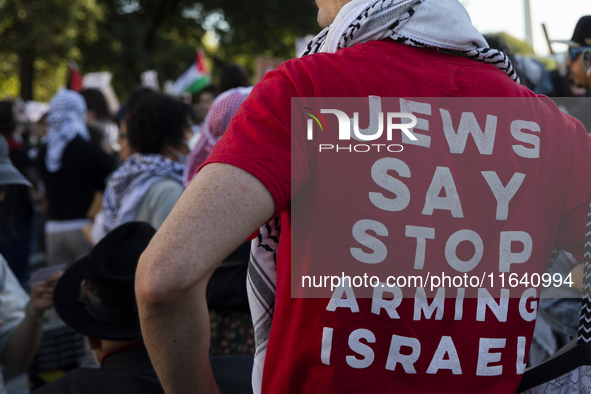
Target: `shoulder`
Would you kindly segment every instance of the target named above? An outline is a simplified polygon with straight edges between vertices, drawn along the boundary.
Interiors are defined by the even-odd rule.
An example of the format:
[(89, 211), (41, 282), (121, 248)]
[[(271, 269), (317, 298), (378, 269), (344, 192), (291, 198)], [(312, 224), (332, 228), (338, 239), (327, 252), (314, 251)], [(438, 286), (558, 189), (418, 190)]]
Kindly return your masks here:
[(156, 181), (151, 185), (146, 194), (146, 199), (148, 196), (153, 197), (176, 195), (180, 196), (183, 190), (182, 184), (175, 180), (168, 178), (167, 178)]
[(155, 377), (143, 370), (138, 368), (118, 369), (107, 369), (87, 368), (79, 367), (69, 372), (61, 378), (34, 391), (33, 394), (60, 394), (93, 393), (163, 393)]
[(182, 184), (177, 181), (167, 178), (165, 178), (154, 182), (148, 189), (144, 198), (140, 203), (139, 210), (141, 210), (143, 206), (151, 210), (157, 210), (161, 207), (166, 207), (174, 205), (184, 190)]
[(181, 183), (171, 179), (163, 179), (154, 182), (148, 189), (144, 197), (138, 205), (135, 220), (149, 222), (155, 229), (159, 228), (180, 197), (183, 191), (183, 187)]

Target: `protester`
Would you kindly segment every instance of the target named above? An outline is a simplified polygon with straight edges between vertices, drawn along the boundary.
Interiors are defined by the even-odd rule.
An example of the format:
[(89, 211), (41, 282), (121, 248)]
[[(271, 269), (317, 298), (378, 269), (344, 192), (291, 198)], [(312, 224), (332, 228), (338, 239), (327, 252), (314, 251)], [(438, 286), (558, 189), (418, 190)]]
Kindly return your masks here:
[[(168, 393), (217, 392), (206, 356), (209, 332), (205, 290), (210, 275), (223, 258), (264, 223), (253, 246), (248, 286), (257, 344), (253, 377), (254, 392), (446, 392), (515, 393), (522, 376), (534, 326), (536, 295), (509, 300), (493, 313), (485, 304), (500, 295), (499, 287), (492, 289), (489, 297), (464, 299), (455, 288), (452, 299), (428, 298), (413, 288), (414, 297), (384, 297), (382, 306), (374, 309), (371, 298), (354, 298), (350, 285), (336, 289), (331, 299), (292, 297), (292, 269), (296, 266), (324, 265), (326, 261), (306, 259), (312, 246), (342, 255), (362, 242), (351, 237), (351, 228), (342, 224), (375, 217), (383, 225), (372, 233), (362, 233), (364, 249), (354, 248), (362, 257), (386, 242), (392, 273), (413, 262), (452, 264), (456, 256), (444, 241), (454, 234), (476, 234), (484, 246), (456, 258), (465, 262), (473, 259), (499, 271), (504, 257), (515, 253), (499, 239), (521, 229), (536, 248), (525, 247), (528, 265), (541, 275), (554, 243), (582, 260), (586, 218), (591, 198), (591, 145), (582, 125), (519, 84), (513, 68), (502, 53), (488, 48), (460, 3), (454, 0), (360, 1), (318, 0), (318, 22), (325, 29), (312, 40), (304, 57), (287, 62), (265, 76), (239, 110), (226, 133), (142, 255), (136, 277), (136, 291), (144, 339), (159, 378)], [(342, 98), (369, 96), (411, 98), (403, 102), (422, 122), (413, 129), (416, 141), (396, 135), (391, 142), (404, 142), (404, 152), (383, 155), (385, 167), (374, 171), (366, 153), (331, 152), (332, 161), (318, 152), (317, 142), (348, 143), (344, 134), (337, 142), (333, 115), (330, 130), (318, 131), (317, 139), (297, 140), (301, 136), (291, 134), (293, 115), (291, 103), (293, 97)], [(479, 116), (501, 125), (484, 144), (482, 128), (456, 129), (462, 109), (455, 108), (452, 131), (446, 116), (459, 98), (466, 97)], [(536, 148), (520, 144), (510, 122), (523, 117), (544, 124), (544, 131), (527, 135)], [(292, 232), (292, 210), (298, 208), (311, 218), (310, 235)], [(508, 206), (498, 207), (490, 187), (497, 191), (511, 189), (518, 193)], [(291, 162), (292, 137), (306, 160)], [(330, 220), (314, 222), (329, 207), (338, 213)], [(508, 97), (483, 102), (473, 97)], [(337, 192), (348, 185), (349, 196)], [(305, 256), (292, 262), (291, 253)], [(292, 235), (302, 240), (292, 246)], [(349, 116), (341, 122), (349, 128)], [(382, 195), (378, 184), (389, 191)]]
[(120, 110), (118, 115), (119, 121), (120, 131), (117, 142), (120, 148), (119, 153), (120, 159), (123, 161), (127, 160), (134, 152), (130, 148), (128, 139), (127, 122), (141, 101), (151, 95), (156, 93), (153, 89), (142, 87), (136, 87), (131, 92), (129, 98), (125, 104)]
[(587, 48), (591, 48), (591, 15), (581, 17), (577, 23), (572, 38), (567, 41), (555, 41), (568, 44), (568, 55), (565, 64), (568, 70), (568, 76), (574, 86), (585, 88), (588, 93), (591, 88), (591, 80), (587, 78), (582, 58), (583, 51)]
[(87, 112), (86, 121), (88, 130), (90, 135), (91, 141), (98, 145), (108, 154), (114, 154), (113, 146), (115, 145), (117, 134), (115, 125), (112, 120), (112, 115), (110, 111), (106, 100), (102, 92), (97, 89), (88, 88), (80, 91), (80, 94), (83, 96), (87, 106)]
[(91, 233), (92, 239), (96, 243), (110, 231), (122, 224), (131, 221), (145, 221), (155, 228), (159, 228), (183, 191), (182, 179), (183, 165), (189, 152), (188, 141), (192, 136), (189, 107), (170, 97), (160, 94), (155, 94), (147, 97), (139, 103), (127, 122), (127, 137), (130, 149), (134, 152), (111, 176), (104, 194), (103, 207), (93, 225)]
[(212, 152), (215, 145), (221, 138), (226, 130), (231, 120), (238, 110), (240, 106), (252, 91), (252, 87), (237, 87), (226, 91), (216, 98), (210, 108), (204, 122), (204, 126), (200, 129), (201, 134), (195, 146), (188, 156), (184, 171), (184, 181), (186, 187), (196, 174), (198, 169)]
[(491, 48), (498, 49), (507, 55), (520, 76), (520, 83), (537, 94), (547, 95), (553, 92), (554, 87), (551, 75), (543, 64), (539, 61), (532, 57), (522, 55), (513, 53), (509, 50), (509, 47), (501, 34), (488, 34), (483, 36)]
[(48, 204), (48, 218), (45, 228), (48, 266), (64, 263), (71, 264), (89, 253), (91, 246), (83, 236), (81, 230), (90, 220), (87, 215), (96, 192), (104, 189), (106, 176), (113, 171), (113, 160), (97, 146), (89, 142), (89, 135), (86, 125), (86, 105), (81, 95), (73, 91), (63, 89), (51, 99), (49, 112), (47, 116), (48, 134), (37, 156), (36, 164), (45, 185)]
[[(568, 278), (572, 281), (573, 285), (566, 284), (545, 286), (541, 291), (536, 327), (530, 352), (529, 366), (532, 367), (542, 363), (552, 356), (558, 350), (577, 336), (580, 318), (582, 275), (582, 268), (572, 254), (562, 251), (549, 271), (549, 275), (559, 275), (563, 278)], [(588, 91), (591, 87), (591, 78), (587, 78), (583, 56), (584, 50), (591, 50), (591, 15), (580, 18), (576, 26), (571, 40), (556, 41), (569, 44), (566, 65), (569, 71), (568, 76), (571, 82), (578, 87), (584, 87)], [(568, 110), (571, 114), (582, 122), (588, 128), (590, 122), (588, 104), (585, 100), (580, 99)]]
[[(26, 372), (34, 358), (40, 343), (42, 335), (43, 319), (47, 310), (53, 306), (52, 297), (54, 287), (59, 277), (58, 273), (49, 278), (33, 285), (30, 298), (22, 287), (8, 266), (4, 258), (0, 254), (0, 290), (2, 294), (2, 304), (0, 304), (0, 319), (1, 323), (0, 340), (0, 364), (11, 373), (18, 374)], [(3, 378), (0, 373), (0, 393), (5, 394)]]
[(239, 65), (235, 64), (231, 64), (224, 67), (216, 90), (216, 97), (223, 93), (231, 89), (241, 87), (248, 87), (251, 85), (249, 80), (249, 76), (247, 70), (243, 67)]
[[(43, 319), (46, 310), (52, 307), (52, 297), (55, 284), (59, 278), (59, 274), (35, 283), (32, 288), (30, 298), (8, 266), (6, 261), (0, 254), (0, 364), (9, 371), (15, 373), (25, 372), (34, 358), (41, 340)], [(30, 183), (12, 164), (8, 156), (8, 145), (4, 137), (0, 136), (0, 193), (5, 193), (7, 186), (18, 185), (25, 187), (31, 187)], [(0, 393), (5, 394), (4, 383), (0, 373)]]
[(162, 389), (142, 341), (137, 314), (137, 307), (133, 291), (135, 270), (140, 256), (155, 232), (149, 224), (138, 222), (131, 222), (123, 225), (114, 230), (93, 248), (91, 253), (70, 267), (57, 283), (54, 296), (55, 307), (58, 314), (69, 327), (86, 336), (100, 363), (102, 368), (76, 368), (61, 378), (34, 391), (34, 393), (54, 393), (58, 394), (79, 393), (120, 393), (124, 394), (137, 393), (163, 393)]
[(195, 95), (191, 96), (192, 106), (194, 111), (195, 117), (195, 122), (200, 128), (216, 96), (216, 89), (215, 85), (211, 84), (205, 88), (201, 91)]
[[(29, 249), (32, 233), (33, 207), (33, 197), (38, 196), (29, 185), (11, 185), (6, 190), (0, 206), (0, 252), (7, 261), (9, 266), (23, 286), (27, 279)], [(0, 132), (8, 144), (9, 156), (11, 161), (20, 173), (27, 174), (31, 183), (35, 182), (37, 174), (34, 164), (27, 154), (27, 150), (25, 146), (14, 133), (16, 128), (13, 110), (13, 102), (0, 101)]]

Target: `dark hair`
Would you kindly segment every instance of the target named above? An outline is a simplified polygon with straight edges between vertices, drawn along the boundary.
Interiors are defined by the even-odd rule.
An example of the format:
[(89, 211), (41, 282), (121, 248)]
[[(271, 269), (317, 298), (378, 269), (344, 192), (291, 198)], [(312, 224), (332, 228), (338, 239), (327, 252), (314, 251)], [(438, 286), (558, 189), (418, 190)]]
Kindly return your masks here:
[(246, 87), (250, 86), (250, 83), (248, 73), (245, 68), (236, 64), (230, 64), (224, 68), (221, 75), (219, 84), (217, 90), (217, 95), (218, 95), (230, 89), (240, 87)]
[(13, 107), (13, 103), (10, 101), (0, 101), (0, 133), (7, 136), (13, 133), (16, 127), (14, 119)]
[(164, 94), (156, 93), (142, 100), (132, 114), (127, 123), (128, 139), (131, 148), (140, 153), (161, 153), (162, 149), (168, 144), (183, 139), (185, 129), (189, 127), (190, 111), (188, 106)]
[(150, 88), (140, 86), (133, 88), (126, 103), (124, 111), (126, 118), (130, 118), (132, 114), (137, 108), (142, 101), (146, 98), (151, 96), (157, 94), (157, 92)]
[(88, 111), (95, 111), (97, 119), (106, 120), (110, 120), (112, 117), (106, 100), (102, 92), (98, 89), (88, 88), (80, 91), (80, 93), (83, 97), (86, 103)]
[(131, 114), (142, 100), (147, 97), (151, 95), (157, 93), (152, 89), (141, 86), (138, 86), (131, 90), (127, 102), (121, 106), (119, 110), (116, 115), (115, 120), (118, 126), (121, 127), (121, 121), (125, 119), (129, 119)]
[(215, 99), (216, 95), (217, 89), (216, 85), (212, 84), (210, 84), (202, 90), (197, 93), (192, 95), (191, 102), (192, 104), (196, 104), (200, 101), (202, 93), (210, 93)]

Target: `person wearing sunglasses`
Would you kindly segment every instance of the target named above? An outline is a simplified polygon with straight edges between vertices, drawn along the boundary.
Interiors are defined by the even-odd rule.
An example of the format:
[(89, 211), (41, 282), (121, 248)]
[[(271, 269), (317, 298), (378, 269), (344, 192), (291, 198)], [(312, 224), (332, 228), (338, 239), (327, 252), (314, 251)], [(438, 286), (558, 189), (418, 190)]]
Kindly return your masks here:
[[(591, 90), (591, 79), (588, 78), (586, 74), (588, 68), (585, 64), (584, 60), (584, 56), (585, 51), (591, 51), (591, 47), (587, 47), (575, 48), (569, 47), (569, 52), (566, 63), (568, 70), (568, 76), (570, 81), (576, 86), (586, 88), (587, 90)], [(591, 52), (587, 52), (588, 64), (591, 59), (590, 55)]]
[(591, 48), (587, 48), (583, 53), (583, 63), (587, 76), (588, 79), (591, 80)]
[(131, 155), (111, 176), (106, 186), (101, 209), (90, 228), (84, 231), (95, 245), (108, 233), (121, 224), (131, 221), (145, 221), (157, 229), (162, 224), (183, 191), (183, 176), (184, 162), (190, 150), (189, 141), (192, 136), (190, 110), (188, 106), (166, 95), (154, 93), (141, 100), (126, 121), (126, 137)]
[(591, 90), (591, 79), (588, 78), (587, 75), (583, 60), (583, 54), (586, 49), (591, 49), (591, 15), (580, 17), (575, 29), (572, 38), (569, 40), (557, 40), (552, 42), (565, 43), (569, 45), (567, 58), (565, 64), (568, 69), (568, 77), (573, 85)]

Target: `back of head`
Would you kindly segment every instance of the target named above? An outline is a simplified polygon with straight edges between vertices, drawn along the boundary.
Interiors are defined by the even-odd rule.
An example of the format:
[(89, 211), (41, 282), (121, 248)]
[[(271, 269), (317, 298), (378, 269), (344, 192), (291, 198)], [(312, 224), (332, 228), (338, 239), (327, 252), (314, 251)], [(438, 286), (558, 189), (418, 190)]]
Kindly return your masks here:
[(83, 97), (86, 103), (88, 111), (93, 111), (97, 119), (102, 120), (111, 120), (111, 114), (107, 104), (107, 102), (102, 92), (98, 89), (88, 88), (80, 91), (80, 93)]
[(206, 118), (206, 122), (205, 126), (214, 138), (219, 139), (224, 133), (232, 119), (242, 104), (249, 95), (252, 90), (252, 87), (241, 87), (231, 89), (222, 94), (214, 101)]
[(166, 145), (183, 139), (185, 129), (190, 128), (190, 109), (187, 105), (180, 102), (169, 96), (160, 93), (156, 93), (143, 99), (132, 113), (127, 123), (128, 137), (130, 146), (137, 152), (142, 153), (161, 153), (163, 149)]
[(223, 69), (219, 84), (217, 88), (217, 95), (218, 95), (230, 89), (240, 87), (246, 87), (250, 86), (249, 76), (245, 68), (236, 64), (232, 64), (227, 66)]
[(189, 155), (185, 168), (185, 187), (192, 180), (200, 166), (212, 152), (215, 145), (214, 141), (218, 141), (223, 135), (232, 119), (242, 104), (247, 98), (252, 90), (252, 87), (241, 87), (231, 89), (218, 96), (212, 105), (206, 117), (201, 136), (196, 145)]
[(135, 88), (131, 91), (128, 99), (125, 106), (125, 114), (128, 119), (131, 115), (142, 101), (146, 98), (158, 93), (152, 89), (140, 86)]
[(14, 116), (13, 107), (13, 103), (9, 101), (0, 101), (0, 133), (5, 136), (8, 136), (14, 132), (15, 128)]
[(71, 123), (86, 123), (86, 113), (87, 109), (85, 100), (80, 94), (74, 91), (66, 89), (64, 89), (57, 92), (52, 98), (50, 102), (50, 106), (47, 118), (48, 127), (51, 129), (53, 127), (57, 127), (62, 123), (66, 122)]

